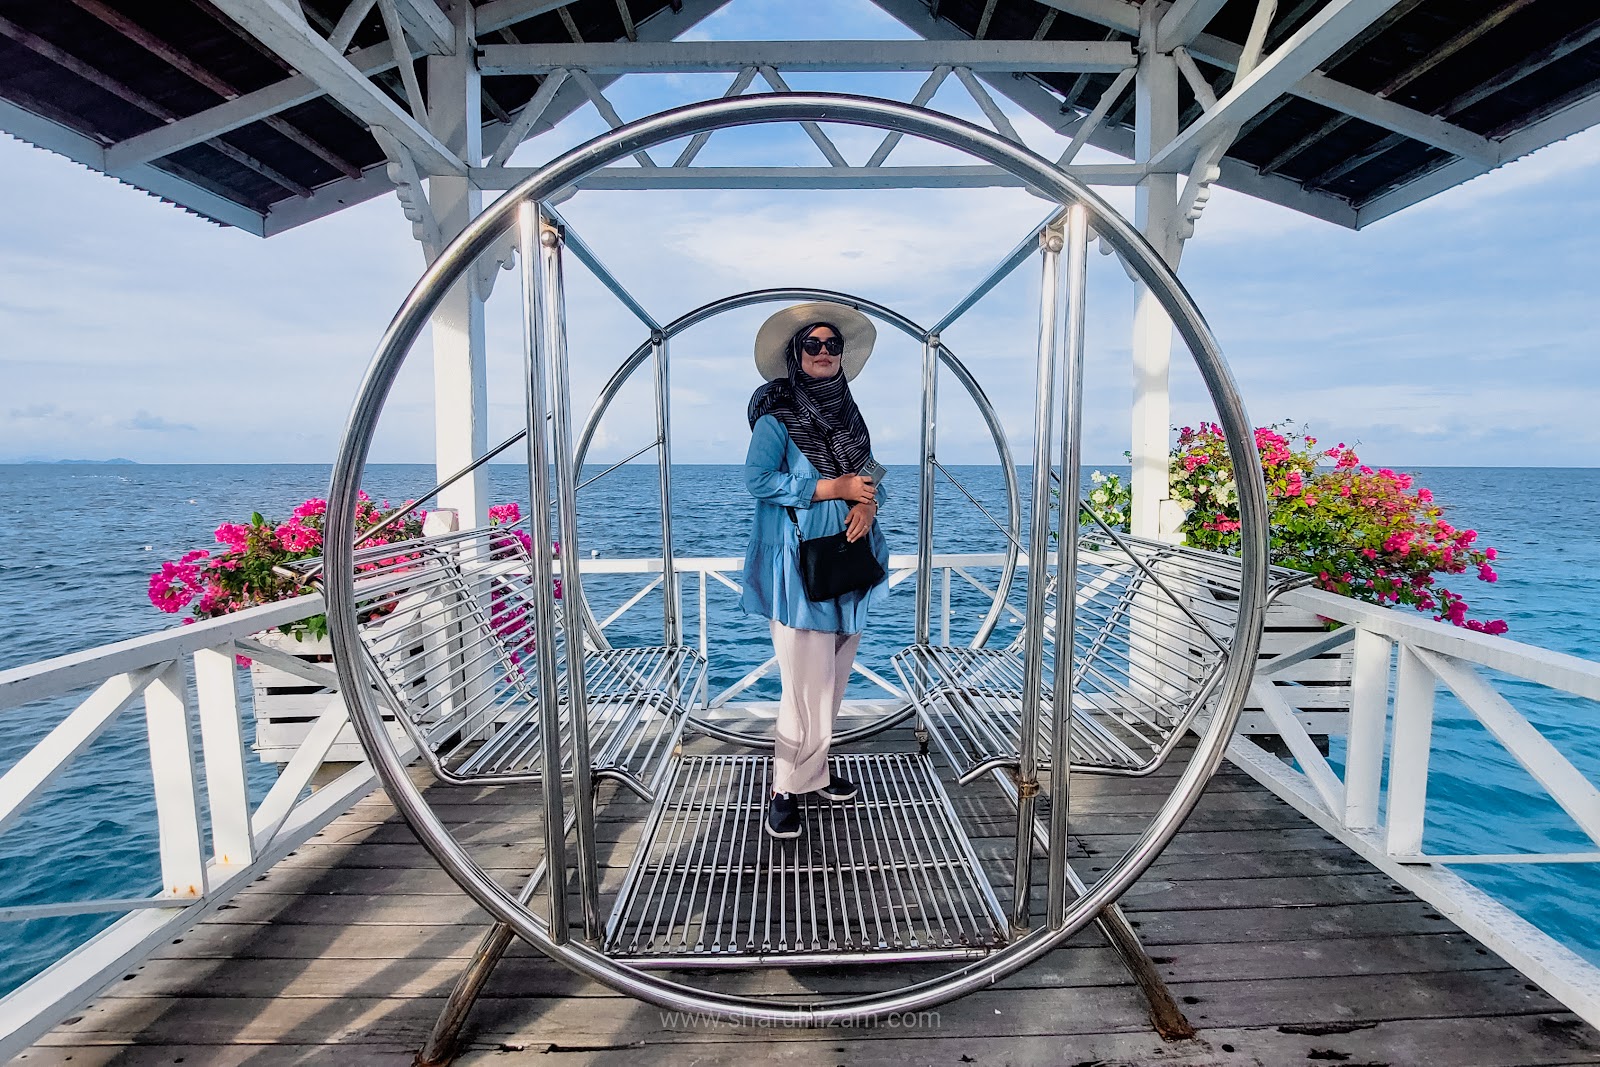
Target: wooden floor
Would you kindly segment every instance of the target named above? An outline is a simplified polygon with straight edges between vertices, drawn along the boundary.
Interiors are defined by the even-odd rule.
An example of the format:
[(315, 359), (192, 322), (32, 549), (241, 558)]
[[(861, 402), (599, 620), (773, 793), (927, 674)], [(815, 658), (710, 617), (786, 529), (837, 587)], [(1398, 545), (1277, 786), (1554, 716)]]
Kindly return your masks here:
[[(1600, 1035), (1424, 904), (1378, 873), (1240, 772), (1224, 767), (1184, 830), (1122, 902), (1199, 1037), (1167, 1043), (1152, 1031), (1136, 987), (1094, 929), (1008, 980), (912, 1020), (812, 1031), (681, 1019), (567, 972), (520, 945), (512, 947), (467, 1024), (461, 1064), (874, 1064), (1463, 1065), (1600, 1064)], [(27, 1064), (408, 1064), (488, 920), (432, 862), (380, 793), (343, 816), (214, 917), (171, 944), (16, 1061)], [(513, 883), (539, 850), (534, 790), (433, 788), (429, 797), (481, 863)], [(1087, 879), (1127, 847), (1169, 790), (1175, 766), (1148, 780), (1074, 780), (1075, 865)], [(720, 990), (798, 998), (880, 989), (930, 975), (928, 967), (689, 973), (684, 979)], [(1009, 897), (1009, 833), (993, 789), (950, 787), (1002, 899)], [(637, 840), (641, 806), (604, 789), (600, 828), (612, 885)], [(911, 749), (904, 732), (873, 747)]]

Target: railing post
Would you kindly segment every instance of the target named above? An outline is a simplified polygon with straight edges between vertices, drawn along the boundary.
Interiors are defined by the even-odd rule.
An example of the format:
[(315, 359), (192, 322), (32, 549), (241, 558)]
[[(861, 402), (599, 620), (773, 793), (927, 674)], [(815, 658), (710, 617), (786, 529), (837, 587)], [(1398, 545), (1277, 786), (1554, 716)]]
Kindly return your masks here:
[(1052, 695), (1052, 754), (1047, 919), (1050, 930), (1060, 930), (1065, 922), (1068, 879), (1067, 860), (1070, 808), (1071, 705), (1074, 694), (1075, 638), (1077, 592), (1080, 477), (1084, 367), (1085, 313), (1088, 227), (1086, 207), (1076, 203), (1068, 210), (1066, 240), (1066, 323), (1064, 341), (1064, 403), (1059, 520), (1056, 562), (1057, 583), (1054, 673)]
[(663, 622), (664, 644), (675, 647), (682, 643), (681, 605), (678, 577), (674, 566), (671, 497), (670, 389), (667, 338), (661, 330), (654, 330), (651, 335), (654, 381), (656, 424), (658, 439), (658, 472), (662, 555), (663, 561)]
[(1390, 856), (1420, 855), (1424, 833), (1428, 774), (1436, 688), (1436, 679), (1421, 658), (1407, 646), (1401, 644), (1397, 669), (1393, 744), (1390, 758), (1386, 850)]
[(941, 595), (942, 605), (941, 644), (946, 647), (950, 646), (951, 602), (951, 569), (947, 566), (942, 569), (942, 591)]
[(237, 696), (235, 666), (231, 650), (203, 649), (194, 652), (195, 682), (208, 803), (211, 820), (213, 859), (219, 864), (243, 866), (255, 859), (244, 750)]
[(1060, 229), (1049, 225), (1041, 235), (1041, 303), (1036, 371), (1036, 397), (1032, 467), (1032, 493), (1028, 555), (1027, 607), (1023, 629), (1024, 663), (1019, 738), (1017, 821), (1011, 923), (1016, 930), (1029, 929), (1034, 815), (1039, 787), (1037, 765), (1038, 727), (1041, 705), (1050, 529), (1051, 445), (1055, 414), (1054, 387), (1063, 300), (1060, 255), (1065, 240)]
[[(565, 313), (561, 228), (544, 225), (541, 219), (540, 262), (543, 341), (541, 351), (548, 361), (555, 489), (563, 561), (581, 559), (575, 495), (578, 477), (572, 436), (571, 395)], [(602, 927), (598, 898), (599, 880), (588, 731), (584, 641), (586, 636), (581, 612), (570, 606), (584, 602), (580, 566), (563, 567), (563, 596), (570, 607), (562, 613), (567, 663), (568, 724), (572, 734), (573, 799), (579, 888), (586, 940), (598, 941)], [(663, 484), (664, 599), (667, 604), (669, 630), (677, 636), (676, 578), (670, 553), (670, 493)], [(664, 348), (658, 350), (661, 388), (665, 385)], [(547, 780), (560, 781), (558, 767), (546, 770)], [(663, 440), (663, 463), (669, 461)]]
[(1378, 826), (1384, 752), (1387, 732), (1390, 675), (1393, 646), (1390, 640), (1378, 634), (1358, 628), (1354, 636), (1350, 710), (1347, 729), (1347, 749), (1344, 780), (1345, 788), (1344, 824), (1351, 829), (1373, 829)]
[(699, 626), (698, 645), (701, 658), (706, 664), (706, 669), (700, 673), (700, 685), (699, 702), (703, 707), (708, 697), (708, 680), (709, 670), (708, 647), (708, 599), (707, 595), (708, 575), (703, 562), (698, 569), (698, 608)]
[(188, 701), (181, 661), (170, 661), (145, 691), (147, 731), (158, 825), (163, 891), (168, 896), (200, 898), (207, 890), (192, 740), (188, 722)]
[[(565, 799), (562, 786), (562, 726), (558, 701), (559, 685), (550, 510), (552, 494), (547, 426), (548, 399), (546, 373), (548, 361), (543, 287), (546, 282), (541, 243), (541, 213), (535, 204), (519, 205), (519, 253), (523, 291), (523, 337), (528, 437), (527, 441), (530, 500), (529, 530), (532, 542), (530, 555), (534, 598), (535, 658), (541, 721), (541, 784), (547, 870), (547, 915), (552, 942), (563, 945), (570, 939), (567, 899), (568, 869), (565, 828)], [(568, 582), (577, 577), (576, 565), (564, 577)], [(566, 560), (576, 559), (575, 548), (568, 547)], [(578, 613), (570, 608), (562, 616), (567, 619)]]
[[(939, 334), (933, 333), (925, 338), (923, 347), (921, 411), (922, 419), (919, 458), (919, 484), (917, 542), (916, 608), (914, 638), (916, 644), (926, 646), (929, 642), (929, 618), (932, 607), (932, 576), (934, 504), (934, 470), (937, 430), (937, 382), (938, 354), (941, 343)], [(949, 644), (947, 633), (943, 644)]]

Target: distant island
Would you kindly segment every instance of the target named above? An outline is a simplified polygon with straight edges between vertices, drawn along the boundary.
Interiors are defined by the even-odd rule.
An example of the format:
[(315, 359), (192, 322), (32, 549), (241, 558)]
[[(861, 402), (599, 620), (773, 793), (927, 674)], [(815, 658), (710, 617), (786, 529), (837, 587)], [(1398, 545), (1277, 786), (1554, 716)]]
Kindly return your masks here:
[(136, 465), (138, 461), (122, 458), (112, 458), (114, 459), (97, 460), (91, 459), (25, 460), (21, 462), (26, 465), (58, 465), (63, 464), (86, 465)]

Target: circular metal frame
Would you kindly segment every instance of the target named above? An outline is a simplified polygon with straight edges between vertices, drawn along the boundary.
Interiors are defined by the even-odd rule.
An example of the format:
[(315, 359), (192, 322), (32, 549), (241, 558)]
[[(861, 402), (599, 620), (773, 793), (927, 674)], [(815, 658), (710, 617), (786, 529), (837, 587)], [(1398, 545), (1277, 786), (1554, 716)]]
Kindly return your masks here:
[[(1146, 870), (1179, 829), (1222, 759), (1250, 685), (1264, 617), (1267, 576), (1267, 500), (1250, 422), (1219, 347), (1192, 298), (1155, 250), (1107, 203), (1046, 159), (996, 134), (950, 116), (892, 101), (824, 93), (787, 93), (728, 98), (678, 108), (629, 123), (573, 149), (531, 175), (469, 224), (427, 269), (390, 323), (364, 376), (341, 440), (329, 490), (326, 600), (337, 670), (353, 724), (388, 794), (431, 854), (477, 903), (547, 955), (574, 970), (632, 996), (670, 1010), (728, 1012), (750, 1021), (783, 1025), (833, 1025), (876, 1014), (921, 1010), (991, 985), (1066, 941), (1115, 900)], [(889, 130), (944, 144), (1009, 172), (1055, 203), (1085, 205), (1093, 229), (1161, 303), (1197, 363), (1235, 461), (1241, 518), (1242, 564), (1237, 630), (1220, 689), (1218, 707), (1170, 795), (1132, 848), (1067, 908), (1059, 926), (1037, 927), (982, 961), (913, 986), (828, 1002), (779, 1004), (768, 999), (713, 993), (628, 967), (540, 921), (469, 856), (429, 807), (386, 732), (364, 672), (353, 585), (354, 512), (370, 446), (383, 404), (410, 348), (447, 291), (495, 241), (509, 230), (522, 203), (541, 201), (602, 166), (657, 144), (733, 126), (799, 121), (826, 121)]]
[[(1020, 492), (1005, 430), (984, 390), (964, 364), (941, 342), (938, 358), (963, 386), (988, 427), (1004, 472), (1007, 495), (1009, 529), (1004, 562), (992, 603), (969, 647), (982, 647), (993, 633), (1004, 611), (1020, 557), (1021, 521)], [(877, 318), (924, 344), (930, 333), (911, 319), (879, 303), (837, 291), (810, 288), (790, 287), (748, 291), (707, 303), (660, 327), (665, 340), (720, 314), (761, 303), (796, 300), (826, 300), (844, 304)], [(580, 471), (603, 416), (625, 383), (653, 355), (654, 339), (647, 339), (615, 369), (595, 400), (577, 440), (574, 463)], [(773, 748), (773, 737), (731, 730), (712, 721), (690, 715), (689, 722), (697, 730), (720, 740), (762, 748)], [(833, 737), (837, 745), (871, 737), (908, 719), (915, 709), (910, 704)], [(579, 606), (589, 638), (601, 649), (612, 647), (590, 609), (587, 598), (580, 598)]]

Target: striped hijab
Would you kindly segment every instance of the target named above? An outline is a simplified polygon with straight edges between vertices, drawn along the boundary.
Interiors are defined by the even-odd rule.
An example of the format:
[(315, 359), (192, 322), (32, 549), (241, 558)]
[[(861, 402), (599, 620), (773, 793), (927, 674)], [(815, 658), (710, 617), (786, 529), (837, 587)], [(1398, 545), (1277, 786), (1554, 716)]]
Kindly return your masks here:
[(771, 414), (783, 422), (795, 444), (824, 478), (833, 478), (863, 471), (871, 457), (870, 435), (851, 393), (841, 361), (839, 372), (829, 379), (816, 379), (802, 371), (800, 342), (816, 327), (826, 326), (842, 339), (845, 335), (830, 323), (816, 322), (803, 327), (791, 339), (785, 354), (788, 377), (771, 380), (754, 391), (746, 413), (751, 427), (764, 415)]

